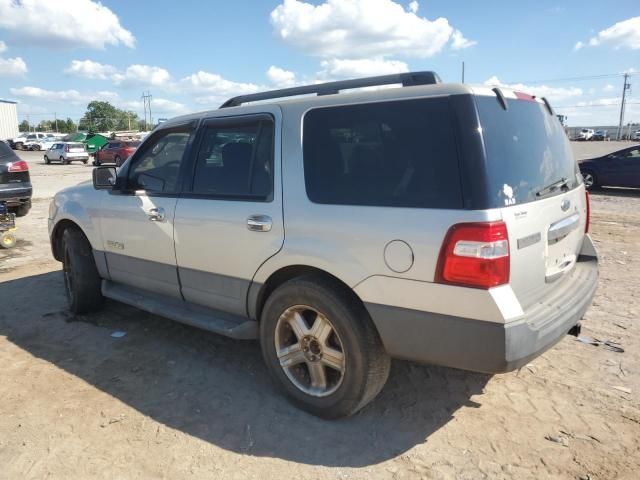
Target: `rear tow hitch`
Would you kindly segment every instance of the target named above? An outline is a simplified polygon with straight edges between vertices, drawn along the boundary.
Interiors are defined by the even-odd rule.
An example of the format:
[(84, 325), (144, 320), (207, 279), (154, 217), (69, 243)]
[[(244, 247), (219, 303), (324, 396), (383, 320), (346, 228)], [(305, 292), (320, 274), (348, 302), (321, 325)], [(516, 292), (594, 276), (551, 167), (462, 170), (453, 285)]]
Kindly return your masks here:
[(579, 322), (571, 328), (568, 332), (568, 335), (575, 336), (573, 337), (577, 337), (580, 335), (581, 331), (581, 322)]

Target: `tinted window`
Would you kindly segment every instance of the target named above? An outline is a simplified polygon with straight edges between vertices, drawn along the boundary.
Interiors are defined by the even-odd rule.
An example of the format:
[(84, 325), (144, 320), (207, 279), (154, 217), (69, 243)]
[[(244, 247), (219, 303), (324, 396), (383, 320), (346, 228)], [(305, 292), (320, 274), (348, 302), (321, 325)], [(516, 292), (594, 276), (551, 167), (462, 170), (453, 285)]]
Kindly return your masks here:
[(263, 120), (250, 120), (240, 123), (235, 122), (228, 126), (217, 124), (205, 127), (198, 155), (193, 186), (193, 193), (212, 195), (245, 197), (265, 199), (272, 193), (273, 177), (273, 120)]
[(431, 208), (462, 208), (462, 203), (457, 153), (448, 97), (417, 100), (389, 102), (318, 109), (308, 112), (304, 121), (304, 164), (307, 195), (315, 203)]
[(187, 131), (170, 131), (156, 134), (147, 144), (141, 155), (134, 160), (129, 173), (128, 185), (131, 190), (145, 190), (149, 192), (176, 192), (179, 171), (191, 132)]
[(579, 184), (578, 171), (567, 136), (558, 119), (549, 113), (544, 105), (534, 101), (518, 100), (509, 100), (507, 111), (502, 108), (495, 97), (477, 95), (476, 100), (479, 112), (487, 159), (487, 173), (490, 207), (498, 207), (534, 201), (545, 196), (561, 193), (561, 189), (541, 191), (546, 187), (563, 179), (568, 181), (568, 187), (573, 188)]

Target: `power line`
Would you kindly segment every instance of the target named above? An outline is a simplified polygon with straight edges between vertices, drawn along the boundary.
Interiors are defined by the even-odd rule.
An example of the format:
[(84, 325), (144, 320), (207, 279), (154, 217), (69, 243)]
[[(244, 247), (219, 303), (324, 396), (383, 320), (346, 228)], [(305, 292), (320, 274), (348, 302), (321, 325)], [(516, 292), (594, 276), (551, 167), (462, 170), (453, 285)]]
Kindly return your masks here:
[(531, 84), (550, 83), (572, 81), (579, 81), (594, 80), (606, 78), (613, 78), (622, 77), (625, 75), (631, 76), (639, 74), (640, 72), (633, 72), (629, 73), (614, 73), (608, 74), (590, 75), (560, 78), (540, 80), (515, 81), (511, 82), (503, 82), (506, 84)]
[[(619, 101), (614, 103), (598, 104), (590, 104), (592, 105), (584, 104), (573, 105), (557, 106), (552, 107), (557, 110), (559, 109), (574, 108), (584, 108), (599, 107), (603, 107), (620, 106)], [(628, 101), (624, 103), (627, 105), (640, 105), (640, 102), (628, 102)]]

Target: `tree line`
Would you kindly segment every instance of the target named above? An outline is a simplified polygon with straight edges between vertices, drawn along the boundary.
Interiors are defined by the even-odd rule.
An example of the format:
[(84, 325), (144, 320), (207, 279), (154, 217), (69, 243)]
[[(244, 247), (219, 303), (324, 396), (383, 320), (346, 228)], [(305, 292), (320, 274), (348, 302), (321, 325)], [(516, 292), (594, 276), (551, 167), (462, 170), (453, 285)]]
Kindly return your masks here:
[(32, 130), (43, 131), (56, 131), (62, 133), (72, 133), (78, 131), (86, 131), (90, 133), (113, 131), (132, 130), (146, 130), (152, 127), (141, 120), (135, 112), (119, 109), (108, 102), (102, 101), (93, 101), (88, 104), (84, 114), (77, 124), (70, 118), (56, 120), (45, 120), (41, 121), (37, 124), (30, 124), (27, 120), (23, 120), (19, 125), (20, 132), (27, 132)]

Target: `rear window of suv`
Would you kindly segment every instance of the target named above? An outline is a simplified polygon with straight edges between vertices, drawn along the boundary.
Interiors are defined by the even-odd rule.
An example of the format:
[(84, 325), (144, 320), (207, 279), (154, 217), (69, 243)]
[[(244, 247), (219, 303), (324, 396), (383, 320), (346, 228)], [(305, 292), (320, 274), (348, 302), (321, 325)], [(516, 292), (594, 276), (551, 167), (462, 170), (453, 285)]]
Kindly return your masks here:
[(489, 209), (530, 202), (555, 194), (561, 193), (561, 189), (544, 189), (552, 184), (566, 180), (568, 188), (575, 188), (580, 182), (576, 163), (566, 134), (558, 119), (547, 110), (545, 105), (536, 101), (508, 99), (508, 107), (505, 111), (494, 96), (476, 96), (477, 104), (486, 153), (486, 176), (488, 183)]
[(460, 209), (463, 205), (460, 182), (458, 160), (450, 105), (447, 96), (427, 99), (410, 100), (321, 108), (309, 111), (304, 118), (303, 141), (305, 181), (308, 196), (314, 203), (352, 205)]

